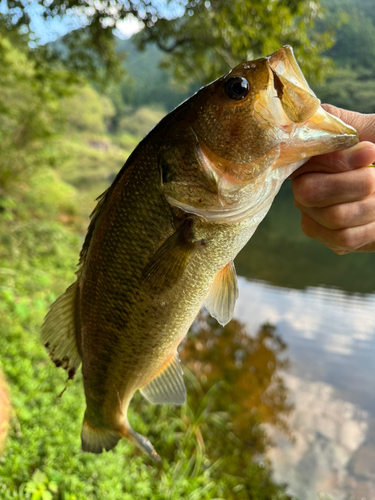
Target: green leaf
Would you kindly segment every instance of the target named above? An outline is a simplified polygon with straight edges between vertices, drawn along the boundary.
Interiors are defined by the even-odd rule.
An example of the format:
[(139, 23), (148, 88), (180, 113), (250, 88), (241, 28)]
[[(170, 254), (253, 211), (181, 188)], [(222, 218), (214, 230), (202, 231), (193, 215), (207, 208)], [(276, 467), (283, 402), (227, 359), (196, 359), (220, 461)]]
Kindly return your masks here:
[(50, 481), (48, 484), (48, 489), (54, 493), (58, 493), (58, 486), (56, 482), (54, 481)]
[(41, 495), (42, 500), (52, 500), (53, 498), (53, 496), (51, 492), (47, 490), (46, 490), (42, 492), (42, 497)]
[(25, 491), (29, 493), (33, 493), (37, 488), (36, 483), (34, 481), (30, 481), (26, 484), (25, 489)]

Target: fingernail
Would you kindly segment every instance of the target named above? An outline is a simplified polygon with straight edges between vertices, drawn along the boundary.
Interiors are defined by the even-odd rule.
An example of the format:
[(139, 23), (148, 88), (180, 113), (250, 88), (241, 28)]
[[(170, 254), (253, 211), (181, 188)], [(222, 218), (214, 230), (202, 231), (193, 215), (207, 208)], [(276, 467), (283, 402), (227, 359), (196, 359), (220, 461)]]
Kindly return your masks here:
[(359, 149), (354, 152), (349, 156), (347, 160), (350, 167), (354, 169), (371, 165), (375, 160), (375, 147), (368, 147)]

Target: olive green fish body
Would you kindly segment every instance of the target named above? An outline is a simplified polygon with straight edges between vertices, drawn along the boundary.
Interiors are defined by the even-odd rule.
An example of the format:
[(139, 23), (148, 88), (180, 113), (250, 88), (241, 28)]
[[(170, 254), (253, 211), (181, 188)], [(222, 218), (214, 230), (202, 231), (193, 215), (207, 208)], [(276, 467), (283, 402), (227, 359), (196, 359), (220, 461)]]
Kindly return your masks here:
[(134, 392), (148, 383), (175, 352), (199, 310), (218, 272), (230, 262), (250, 237), (252, 225), (250, 220), (229, 224), (209, 223), (194, 215), (190, 217), (189, 236), (192, 242), (197, 242), (197, 247), (177, 284), (168, 282), (152, 294), (143, 272), (159, 248), (178, 230), (170, 207), (158, 190), (159, 176), (156, 159), (147, 150), (142, 156), (150, 158), (149, 162), (139, 159), (139, 169), (130, 165), (123, 175), (132, 172), (124, 182), (120, 178), (108, 201), (103, 207), (99, 226), (95, 231), (86, 260), (78, 279), (80, 317), (76, 328), (81, 332), (82, 366), (87, 404), (86, 418), (96, 427), (105, 428), (122, 427), (124, 423), (123, 415)]
[(157, 454), (148, 440), (131, 429), (127, 419), (127, 409), (135, 391), (139, 390), (152, 403), (184, 404), (186, 395), (182, 372), (177, 355), (177, 348), (203, 304), (220, 323), (225, 324), (231, 319), (238, 293), (233, 259), (249, 239), (267, 212), (283, 181), (311, 156), (351, 146), (359, 140), (355, 130), (324, 111), (303, 76), (290, 47), (284, 47), (270, 56), (242, 64), (201, 90), (163, 119), (137, 147), (109, 189), (102, 196), (93, 214), (81, 255), (77, 280), (52, 306), (43, 324), (42, 339), (53, 361), (67, 370), (71, 379), (81, 362), (87, 406), (81, 433), (83, 450), (96, 453), (113, 448), (121, 437), (125, 437), (158, 460)]

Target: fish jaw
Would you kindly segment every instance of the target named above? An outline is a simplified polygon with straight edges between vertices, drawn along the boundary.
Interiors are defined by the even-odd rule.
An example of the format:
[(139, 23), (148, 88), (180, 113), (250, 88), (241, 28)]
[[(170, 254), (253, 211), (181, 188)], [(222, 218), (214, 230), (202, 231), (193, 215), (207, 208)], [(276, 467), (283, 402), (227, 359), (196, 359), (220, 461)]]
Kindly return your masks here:
[[(356, 130), (328, 113), (321, 107), (320, 102), (308, 85), (290, 47), (286, 46), (266, 57), (239, 65), (230, 72), (200, 91), (203, 97), (199, 103), (199, 111), (189, 124), (187, 130), (180, 130), (178, 139), (167, 145), (168, 152), (162, 165), (167, 165), (173, 176), (164, 175), (161, 190), (167, 200), (171, 205), (209, 220), (232, 222), (255, 214), (258, 206), (259, 212), (271, 203), (282, 183), (289, 175), (311, 157), (350, 147), (359, 141)], [(249, 92), (246, 98), (232, 103), (225, 94), (226, 83), (233, 78), (246, 79), (249, 83)], [(179, 148), (172, 149), (178, 141)]]
[(281, 145), (280, 155), (274, 163), (273, 169), (283, 169), (288, 177), (295, 169), (290, 171), (289, 165), (305, 160), (305, 162), (313, 156), (325, 154), (338, 150), (351, 147), (359, 142), (359, 137), (356, 130), (338, 118), (328, 113), (320, 106), (314, 115), (305, 123), (301, 126), (295, 129), (288, 140)]
[[(272, 169), (284, 167), (290, 176), (290, 164), (296, 164), (313, 156), (329, 153), (333, 151), (350, 147), (359, 141), (358, 133), (355, 129), (324, 110), (321, 106), (319, 100), (309, 86), (294, 56), (292, 48), (289, 46), (285, 46), (266, 58), (273, 76), (273, 85), (268, 87), (263, 93), (255, 105), (255, 109), (263, 120), (267, 120), (271, 126), (285, 132), (280, 136), (280, 154), (273, 163)], [(275, 99), (274, 89), (278, 98)]]

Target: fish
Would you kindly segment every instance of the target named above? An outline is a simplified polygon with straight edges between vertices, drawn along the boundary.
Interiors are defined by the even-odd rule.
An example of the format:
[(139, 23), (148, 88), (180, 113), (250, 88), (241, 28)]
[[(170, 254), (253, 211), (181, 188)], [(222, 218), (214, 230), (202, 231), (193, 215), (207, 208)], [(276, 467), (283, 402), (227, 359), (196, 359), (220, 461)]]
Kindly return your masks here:
[(42, 340), (55, 365), (64, 368), (71, 380), (81, 363), (86, 404), (81, 434), (82, 451), (97, 453), (113, 449), (121, 438), (126, 438), (156, 460), (160, 458), (150, 441), (130, 427), (127, 416), (130, 401), (137, 390), (151, 403), (182, 405), (186, 402), (186, 391), (177, 350), (203, 304), (223, 326), (232, 318), (238, 292), (237, 280), (233, 259), (248, 241), (267, 212), (283, 181), (311, 157), (349, 147), (358, 142), (358, 134), (353, 128), (326, 112), (308, 84), (289, 46), (285, 46), (268, 56), (240, 64), (223, 76), (202, 88), (161, 120), (137, 146), (109, 188), (98, 199), (80, 255), (76, 280), (52, 306), (45, 319), (42, 329)]

